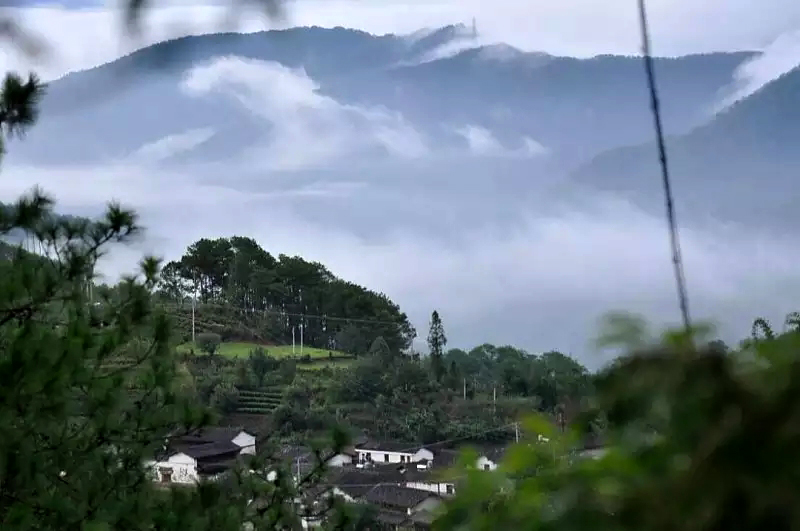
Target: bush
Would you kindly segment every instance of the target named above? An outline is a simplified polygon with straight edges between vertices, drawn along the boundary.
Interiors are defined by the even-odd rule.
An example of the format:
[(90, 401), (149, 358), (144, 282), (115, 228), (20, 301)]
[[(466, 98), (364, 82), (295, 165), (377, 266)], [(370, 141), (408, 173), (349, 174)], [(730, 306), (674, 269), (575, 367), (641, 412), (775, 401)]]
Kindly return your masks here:
[(221, 414), (229, 414), (235, 412), (238, 405), (239, 397), (236, 387), (227, 382), (225, 383), (221, 383), (214, 387), (210, 400), (211, 406), (218, 410)]
[(197, 335), (196, 340), (197, 346), (203, 351), (210, 355), (212, 355), (216, 353), (221, 343), (221, 335), (214, 333), (202, 333)]

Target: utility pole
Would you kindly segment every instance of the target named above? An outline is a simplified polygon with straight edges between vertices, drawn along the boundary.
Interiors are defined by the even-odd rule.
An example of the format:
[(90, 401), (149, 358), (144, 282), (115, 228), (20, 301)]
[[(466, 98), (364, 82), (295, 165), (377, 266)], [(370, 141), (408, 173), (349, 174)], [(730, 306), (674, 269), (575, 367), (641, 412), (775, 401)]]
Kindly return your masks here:
[(464, 378), (463, 381), (463, 399), (466, 400), (466, 378)]
[(519, 443), (519, 424), (517, 421), (514, 425), (515, 429), (515, 442), (518, 443)]
[(294, 356), (295, 352), (295, 328), (293, 325), (292, 330), (292, 353)]
[(193, 290), (192, 307), (192, 345), (194, 349), (195, 343), (195, 323), (196, 301), (196, 286)]
[(304, 331), (304, 325), (301, 321), (300, 328), (300, 354), (302, 357), (303, 353)]
[(496, 418), (496, 386), (494, 386), (493, 389), (493, 414)]

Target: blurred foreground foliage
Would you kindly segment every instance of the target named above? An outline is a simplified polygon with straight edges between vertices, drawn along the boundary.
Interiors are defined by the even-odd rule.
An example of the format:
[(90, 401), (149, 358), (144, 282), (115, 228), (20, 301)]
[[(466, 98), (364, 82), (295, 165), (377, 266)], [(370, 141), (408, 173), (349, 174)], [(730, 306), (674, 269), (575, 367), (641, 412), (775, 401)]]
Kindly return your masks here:
[(579, 458), (575, 450), (585, 431), (581, 422), (570, 433), (560, 433), (542, 418), (531, 418), (525, 425), (525, 438), (507, 455), (502, 465), (493, 473), (463, 468), (464, 484), (434, 525), (439, 530), (665, 531), (800, 530), (800, 335), (791, 314), (783, 334), (775, 334), (763, 319), (757, 319), (753, 337), (731, 352), (718, 341), (706, 343), (680, 333), (669, 333), (655, 346), (643, 339), (643, 322), (615, 317), (617, 341), (631, 337), (620, 330), (634, 331), (632, 343), (639, 348), (623, 356), (599, 374), (593, 411), (586, 411), (586, 419), (600, 411), (608, 420), (604, 451), (593, 458)]
[[(171, 339), (171, 322), (153, 299), (159, 264), (153, 257), (142, 260), (140, 273), (123, 279), (118, 295), (90, 301), (88, 288), (97, 260), (115, 243), (125, 243), (140, 231), (134, 214), (113, 204), (98, 221), (62, 219), (53, 214), (52, 201), (37, 191), (0, 210), (0, 237), (20, 231), (35, 239), (40, 255), (4, 243), (8, 252), (0, 262), (0, 524), (3, 529), (26, 530), (112, 529), (241, 531), (246, 522), (250, 530), (296, 529), (305, 506), (295, 502), (321, 481), (327, 461), (342, 449), (347, 439), (340, 432), (315, 454), (315, 465), (298, 482), (274, 455), (269, 440), (258, 441), (259, 454), (221, 481), (201, 483), (197, 488), (165, 487), (152, 482), (147, 464), (170, 438), (210, 422), (210, 414), (184, 389)], [(336, 507), (324, 500), (307, 509), (322, 514)]]

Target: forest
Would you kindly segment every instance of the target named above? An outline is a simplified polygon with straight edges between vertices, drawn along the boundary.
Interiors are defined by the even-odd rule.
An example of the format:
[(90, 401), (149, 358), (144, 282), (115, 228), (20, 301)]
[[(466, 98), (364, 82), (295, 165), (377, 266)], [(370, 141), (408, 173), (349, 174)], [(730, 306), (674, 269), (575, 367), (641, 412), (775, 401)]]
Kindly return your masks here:
[(407, 351), (416, 334), (407, 317), (388, 297), (336, 277), (324, 265), (281, 254), (275, 257), (250, 238), (236, 236), (229, 238), (201, 239), (189, 246), (181, 259), (166, 263), (162, 269), (159, 293), (163, 299), (182, 309), (190, 308), (193, 296), (199, 304), (211, 310), (216, 305), (219, 313), (234, 313), (239, 330), (229, 327), (221, 331), (224, 340), (253, 340), (268, 344), (291, 344), (293, 330), (303, 329), (304, 340), (309, 346), (356, 354), (365, 352), (377, 337), (382, 337), (392, 351)]
[[(155, 295), (174, 321), (174, 343), (198, 401), (215, 409), (221, 422), (245, 424), (279, 433), (286, 440), (300, 440), (322, 434), (336, 425), (348, 427), (351, 434), (411, 442), (428, 443), (449, 438), (501, 440), (510, 438), (508, 425), (527, 411), (539, 411), (565, 421), (591, 393), (591, 376), (584, 366), (557, 350), (536, 355), (512, 346), (479, 345), (469, 350), (448, 348), (443, 317), (433, 310), (427, 340), (430, 356), (415, 352), (411, 344), (416, 332), (403, 312), (387, 296), (335, 277), (324, 265), (285, 255), (274, 257), (251, 238), (238, 237), (199, 240), (188, 247), (180, 259), (165, 263)], [(107, 300), (117, 288), (98, 286), (93, 289), (98, 300)], [(300, 354), (299, 329), (303, 327), (304, 354)], [(192, 344), (192, 304), (196, 342)], [(296, 349), (291, 351), (294, 330)]]

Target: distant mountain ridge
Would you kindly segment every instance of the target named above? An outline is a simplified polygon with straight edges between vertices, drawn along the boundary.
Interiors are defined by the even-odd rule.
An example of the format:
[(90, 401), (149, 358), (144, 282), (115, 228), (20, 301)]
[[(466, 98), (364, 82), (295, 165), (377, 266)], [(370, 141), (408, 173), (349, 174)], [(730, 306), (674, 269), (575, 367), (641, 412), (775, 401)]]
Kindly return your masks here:
[[(505, 45), (469, 46), (470, 30), (455, 24), (417, 36), (375, 35), (351, 29), (310, 27), (245, 34), (228, 33), (186, 37), (156, 44), (104, 65), (68, 75), (51, 83), (44, 99), (40, 124), (11, 153), (14, 160), (42, 164), (83, 164), (124, 159), (146, 144), (189, 131), (213, 130), (219, 132), (197, 149), (183, 155), (181, 161), (201, 163), (238, 156), (241, 150), (272, 135), (272, 126), (244, 111), (235, 101), (213, 94), (190, 96), (179, 88), (189, 70), (223, 56), (272, 62), (305, 72), (319, 87), (317, 92), (344, 104), (364, 106), (398, 114), (434, 146), (468, 149), (464, 131), (488, 133), (509, 150), (519, 150), (531, 145), (542, 146), (556, 163), (571, 166), (609, 148), (645, 141), (651, 128), (641, 60), (635, 57), (599, 56), (588, 60), (521, 52)], [(730, 83), (734, 70), (753, 53), (710, 54), (656, 60), (667, 130), (680, 134), (708, 119), (708, 112), (721, 89)], [(419, 59), (460, 40), (466, 48), (440, 58), (419, 63)]]
[[(700, 126), (683, 135), (669, 137), (667, 144), (671, 172), (679, 202), (686, 210), (723, 219), (746, 219), (752, 224), (766, 223), (793, 224), (800, 220), (796, 206), (799, 196), (797, 183), (800, 173), (800, 107), (797, 103), (800, 92), (800, 68), (795, 68), (717, 115), (708, 123)], [(659, 171), (655, 146), (653, 142), (611, 150), (599, 155), (574, 174), (579, 181), (603, 189), (626, 193), (640, 201), (652, 204), (661, 198)]]

